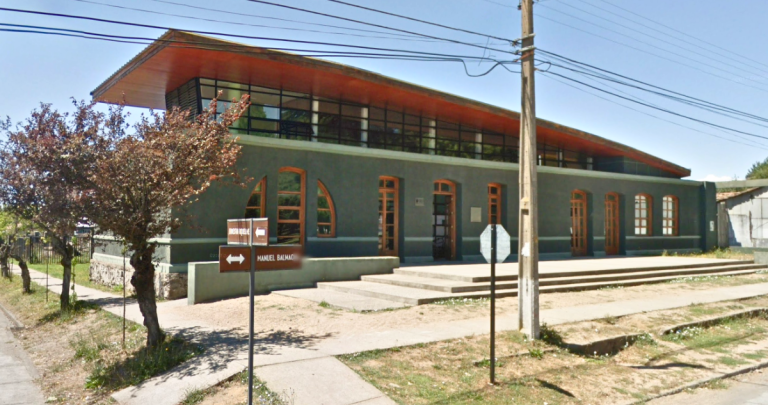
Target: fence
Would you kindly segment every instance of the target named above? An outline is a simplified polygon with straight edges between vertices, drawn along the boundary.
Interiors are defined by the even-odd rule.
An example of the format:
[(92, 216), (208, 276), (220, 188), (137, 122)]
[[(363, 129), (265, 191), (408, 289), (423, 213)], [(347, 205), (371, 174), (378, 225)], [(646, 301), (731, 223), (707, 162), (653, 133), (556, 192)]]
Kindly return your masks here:
[[(44, 242), (40, 237), (30, 237), (28, 238), (21, 238), (17, 239), (14, 248), (15, 253), (23, 257), (30, 264), (57, 264), (61, 261), (62, 255), (56, 252), (53, 248), (51, 242)], [(75, 263), (85, 263), (90, 262), (92, 254), (92, 246), (93, 240), (91, 234), (87, 234), (74, 237), (71, 240), (75, 250)]]

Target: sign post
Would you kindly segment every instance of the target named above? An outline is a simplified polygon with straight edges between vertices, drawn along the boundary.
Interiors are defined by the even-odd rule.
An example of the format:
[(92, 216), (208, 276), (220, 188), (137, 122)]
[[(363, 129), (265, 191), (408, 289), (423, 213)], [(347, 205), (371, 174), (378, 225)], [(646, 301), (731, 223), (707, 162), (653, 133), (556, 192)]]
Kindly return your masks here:
[(268, 218), (256, 218), (254, 219), (231, 219), (227, 221), (227, 235), (228, 245), (219, 247), (219, 273), (249, 271), (249, 334), (248, 345), (249, 349), (248, 358), (248, 405), (253, 405), (253, 357), (254, 335), (255, 271), (300, 269), (303, 252), (302, 247), (296, 245), (269, 247)]
[(491, 264), (490, 293), (490, 384), (495, 384), (495, 310), (496, 266), (496, 262), (504, 262), (510, 253), (511, 247), (511, 242), (510, 237), (503, 227), (494, 223), (488, 226), (481, 235), (481, 252), (485, 259)]

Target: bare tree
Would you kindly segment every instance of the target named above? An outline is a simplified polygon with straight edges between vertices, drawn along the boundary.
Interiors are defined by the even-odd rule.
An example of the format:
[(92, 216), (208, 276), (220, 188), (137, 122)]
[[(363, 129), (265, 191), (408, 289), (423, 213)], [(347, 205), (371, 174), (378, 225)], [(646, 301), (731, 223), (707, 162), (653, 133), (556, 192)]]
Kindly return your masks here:
[(173, 109), (163, 114), (152, 112), (131, 127), (125, 124), (124, 114), (121, 108), (112, 109), (109, 120), (109, 133), (119, 135), (112, 138), (111, 150), (97, 161), (97, 168), (92, 174), (93, 188), (90, 195), (90, 218), (103, 231), (125, 241), (134, 272), (131, 279), (147, 331), (147, 347), (155, 347), (165, 339), (157, 316), (154, 282), (155, 270), (153, 258), (157, 246), (151, 239), (176, 231), (184, 220), (190, 219), (185, 208), (194, 203), (213, 181), (229, 179), (242, 185), (242, 180), (234, 167), (241, 149), (228, 129), (249, 108), (248, 96), (244, 96), (239, 102), (233, 100), (231, 106), (217, 117), (217, 101), (213, 100), (208, 108), (195, 118), (187, 110)]
[(93, 110), (94, 103), (77, 102), (73, 100), (75, 110), (73, 114), (61, 113), (53, 109), (50, 104), (41, 104), (39, 109), (34, 110), (26, 121), (14, 127), (9, 119), (0, 124), (0, 130), (7, 132), (7, 140), (0, 144), (0, 205), (17, 217), (31, 222), (51, 239), (53, 247), (62, 257), (63, 279), (60, 303), (62, 310), (68, 310), (70, 302), (69, 294), (72, 262), (74, 251), (71, 240), (77, 225), (84, 217), (86, 201), (81, 190), (89, 189), (88, 180), (97, 158), (98, 145), (103, 144), (104, 138), (99, 132), (102, 127), (104, 115)]

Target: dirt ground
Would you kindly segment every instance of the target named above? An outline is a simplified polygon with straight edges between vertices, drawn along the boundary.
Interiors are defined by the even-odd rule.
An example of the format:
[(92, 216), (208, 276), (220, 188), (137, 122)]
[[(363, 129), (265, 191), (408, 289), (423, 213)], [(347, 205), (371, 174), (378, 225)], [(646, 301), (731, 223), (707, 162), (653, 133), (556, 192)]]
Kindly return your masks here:
[[(352, 334), (421, 326), (426, 323), (433, 323), (487, 317), (490, 305), (488, 300), (470, 301), (463, 303), (432, 304), (387, 311), (361, 313), (338, 309), (321, 307), (316, 302), (273, 294), (255, 297), (256, 331), (268, 332), (289, 331), (321, 336), (332, 336), (339, 333)], [(712, 279), (708, 281), (699, 281), (653, 284), (629, 287), (587, 291), (541, 294), (540, 305), (542, 310), (548, 309), (655, 297), (728, 286), (768, 282), (768, 274), (753, 274), (745, 276)], [(246, 333), (248, 324), (248, 297), (243, 297), (193, 306), (171, 305), (161, 309), (160, 317), (172, 316), (180, 322), (229, 330), (239, 330)], [(517, 310), (517, 297), (497, 299), (497, 315), (515, 314)]]

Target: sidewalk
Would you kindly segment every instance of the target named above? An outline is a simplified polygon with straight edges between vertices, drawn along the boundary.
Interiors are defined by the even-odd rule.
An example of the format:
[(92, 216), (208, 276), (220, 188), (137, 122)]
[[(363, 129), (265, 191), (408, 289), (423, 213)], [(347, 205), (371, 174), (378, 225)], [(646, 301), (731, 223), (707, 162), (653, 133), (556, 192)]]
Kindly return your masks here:
[(34, 365), (12, 333), (12, 328), (18, 327), (15, 320), (0, 307), (0, 404), (9, 405), (38, 405), (44, 403), (44, 398), (40, 388), (35, 382), (39, 377)]
[[(308, 404), (343, 405), (360, 404), (369, 405), (390, 404), (394, 403), (332, 356), (342, 354), (438, 341), (488, 333), (488, 317), (483, 317), (457, 321), (428, 323), (415, 328), (403, 328), (377, 332), (343, 333), (330, 337), (313, 339), (290, 334), (261, 332), (257, 337), (254, 360), (256, 374), (275, 392), (293, 394), (294, 403), (298, 405)], [(158, 312), (162, 327), (169, 332), (178, 333), (208, 348), (204, 354), (163, 375), (114, 394), (114, 398), (121, 404), (140, 404), (175, 405), (179, 403), (187, 391), (209, 387), (243, 370), (247, 359), (247, 338), (239, 331), (210, 329), (201, 322), (181, 322), (173, 317), (163, 315), (163, 309), (173, 306), (186, 305), (186, 299), (159, 303)], [(668, 296), (544, 310), (540, 312), (541, 322), (552, 325), (682, 307), (694, 304), (741, 299), (768, 294), (768, 283), (764, 283), (689, 292)], [(77, 286), (79, 299), (96, 302), (112, 313), (122, 315), (121, 298), (112, 294)], [(517, 313), (497, 315), (497, 331), (517, 330)], [(141, 324), (142, 320), (136, 304), (130, 301), (126, 317)], [(51, 290), (58, 293), (60, 289), (60, 280), (50, 279)], [(31, 270), (33, 280), (39, 283), (44, 274)]]

